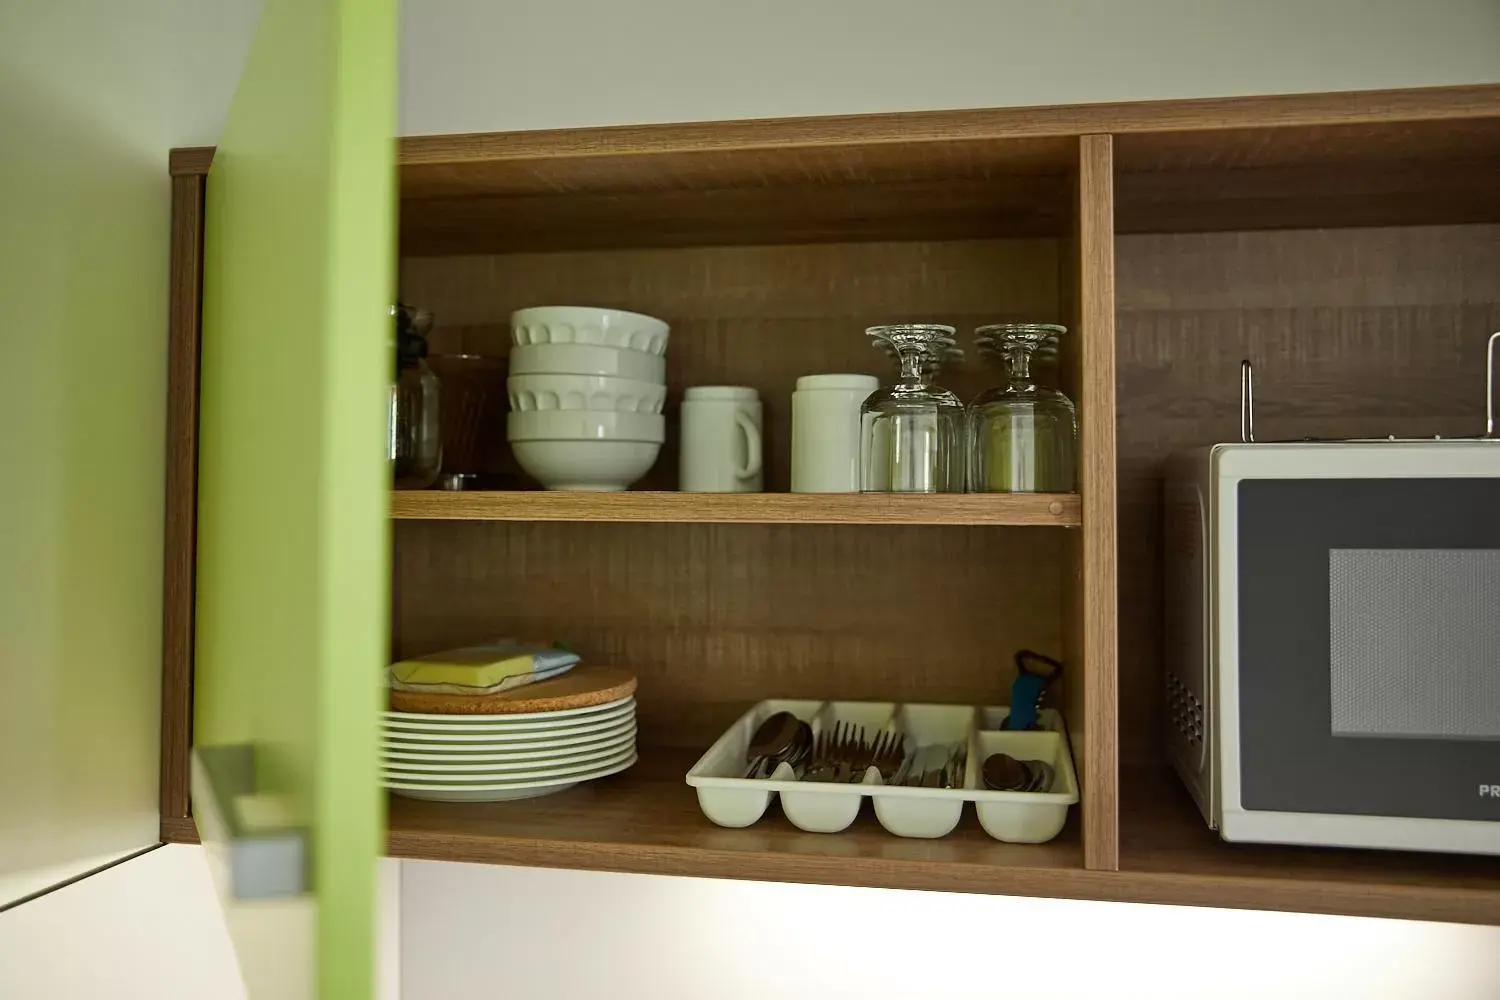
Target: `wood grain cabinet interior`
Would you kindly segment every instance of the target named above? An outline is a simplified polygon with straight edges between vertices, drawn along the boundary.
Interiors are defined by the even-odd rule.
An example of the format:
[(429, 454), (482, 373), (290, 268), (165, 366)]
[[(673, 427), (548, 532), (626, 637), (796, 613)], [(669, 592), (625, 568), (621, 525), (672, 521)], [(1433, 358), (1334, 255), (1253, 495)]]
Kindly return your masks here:
[[(605, 495), (530, 492), (394, 494), (391, 649), (397, 657), (508, 634), (565, 636), (588, 660), (624, 665), (638, 673), (641, 762), (627, 774), (551, 798), (483, 806), (390, 801), (388, 852), (401, 857), (739, 878), (1500, 922), (1500, 873), (1493, 859), (1234, 845), (1218, 841), (1161, 763), (1160, 470), (1172, 450), (1237, 437), (1239, 359), (1259, 361), (1262, 430), (1270, 436), (1340, 435), (1472, 433), (1482, 418), (1482, 335), (1500, 324), (1500, 87), (408, 138), (399, 143), (401, 296), (437, 314), (434, 350), (505, 356), (510, 312), (522, 306), (573, 302), (638, 310), (671, 319), (668, 389), (723, 382), (755, 386), (765, 404), (766, 495), (676, 494), (673, 437), (639, 492)], [(1042, 846), (1005, 845), (988, 839), (971, 818), (942, 841), (899, 840), (865, 819), (844, 835), (804, 834), (777, 817), (745, 830), (718, 829), (703, 817), (682, 777), (696, 755), (749, 704), (768, 696), (998, 704), (1009, 690), (1010, 654), (1021, 646), (1052, 652), (1067, 662), (1060, 695), (1082, 781), (1082, 801), (1061, 838)], [(1059, 382), (1080, 407), (1080, 493), (1073, 495), (800, 496), (788, 492), (790, 395), (798, 374), (885, 369), (860, 335), (868, 324), (906, 320), (951, 323), (966, 333), (980, 323), (1030, 319), (1068, 325)], [(191, 839), (185, 765), (190, 738), (196, 363), (202, 208), (212, 150), (174, 153), (171, 449), (162, 804), (164, 839)], [(973, 360), (946, 379), (967, 400), (995, 376)]]

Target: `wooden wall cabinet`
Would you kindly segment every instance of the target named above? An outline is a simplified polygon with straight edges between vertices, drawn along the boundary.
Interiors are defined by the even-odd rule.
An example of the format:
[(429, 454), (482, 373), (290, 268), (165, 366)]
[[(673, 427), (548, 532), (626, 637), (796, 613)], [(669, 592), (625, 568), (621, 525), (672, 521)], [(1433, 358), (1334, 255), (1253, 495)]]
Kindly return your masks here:
[[(1160, 467), (1169, 452), (1237, 435), (1239, 358), (1260, 362), (1262, 427), (1270, 436), (1476, 432), (1482, 418), (1482, 340), (1500, 321), (1500, 87), (411, 138), (399, 142), (400, 295), (437, 313), (436, 350), (505, 355), (510, 310), (535, 303), (584, 303), (635, 309), (671, 320), (668, 387), (727, 382), (757, 386), (766, 405), (767, 494), (677, 495), (671, 442), (639, 493), (394, 493), (390, 647), (398, 657), (508, 633), (566, 636), (589, 660), (627, 665), (640, 675), (641, 762), (627, 774), (547, 799), (479, 806), (389, 801), (388, 852), (403, 857), (687, 875), (1500, 922), (1500, 873), (1493, 859), (1222, 844), (1161, 764)], [(1083, 802), (1060, 839), (1041, 847), (997, 844), (970, 819), (949, 839), (899, 840), (866, 819), (844, 836), (804, 835), (776, 815), (747, 830), (718, 829), (701, 816), (683, 775), (694, 758), (747, 704), (768, 696), (1003, 703), (1012, 651), (1024, 646), (1061, 654), (1067, 665), (1060, 696), (1082, 778)], [(800, 373), (885, 370), (860, 333), (870, 323), (927, 319), (961, 328), (1015, 318), (1068, 324), (1061, 379), (1081, 410), (1079, 495), (800, 496), (788, 493), (789, 392)], [(163, 837), (191, 838), (184, 763), (191, 740), (192, 510), (200, 230), (212, 150), (174, 154), (174, 451), (164, 712)], [(972, 360), (944, 380), (967, 399), (995, 375)]]

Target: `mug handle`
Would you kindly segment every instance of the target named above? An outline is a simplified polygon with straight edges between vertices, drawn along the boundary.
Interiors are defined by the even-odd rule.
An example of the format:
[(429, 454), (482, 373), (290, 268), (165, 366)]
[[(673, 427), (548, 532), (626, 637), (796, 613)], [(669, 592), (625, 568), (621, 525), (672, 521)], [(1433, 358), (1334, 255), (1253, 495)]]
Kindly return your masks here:
[(745, 435), (747, 444), (747, 462), (745, 467), (735, 471), (736, 479), (747, 479), (760, 473), (762, 465), (762, 451), (760, 430), (748, 414), (742, 410), (736, 409), (735, 414), (736, 423)]

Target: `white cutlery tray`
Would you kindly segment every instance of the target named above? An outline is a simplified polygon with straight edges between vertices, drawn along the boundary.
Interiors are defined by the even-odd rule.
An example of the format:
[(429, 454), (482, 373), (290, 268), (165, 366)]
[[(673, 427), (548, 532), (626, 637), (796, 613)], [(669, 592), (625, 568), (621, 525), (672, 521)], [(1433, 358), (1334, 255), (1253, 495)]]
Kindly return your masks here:
[[(702, 812), (717, 825), (736, 828), (751, 826), (764, 816), (774, 796), (779, 796), (783, 811), (792, 824), (807, 832), (838, 833), (852, 825), (866, 796), (872, 799), (878, 820), (888, 832), (903, 837), (940, 838), (955, 830), (967, 802), (974, 802), (982, 826), (993, 838), (1010, 843), (1039, 843), (1054, 839), (1063, 828), (1069, 807), (1079, 800), (1077, 777), (1061, 716), (1053, 709), (1042, 710), (1037, 731), (1007, 731), (999, 728), (1010, 712), (1004, 707), (797, 700), (766, 700), (753, 707), (726, 731), (689, 771), (686, 781), (695, 788)], [(864, 728), (867, 739), (884, 730), (901, 734), (908, 753), (917, 745), (966, 742), (969, 750), (963, 787), (948, 789), (885, 785), (877, 768), (871, 767), (860, 783), (798, 782), (790, 765), (781, 763), (768, 779), (745, 779), (746, 751), (757, 728), (765, 718), (783, 710), (810, 724), (815, 736), (839, 722)], [(1002, 792), (985, 789), (980, 774), (985, 757), (1002, 751), (1022, 760), (1044, 760), (1056, 770), (1052, 790), (1044, 793)]]

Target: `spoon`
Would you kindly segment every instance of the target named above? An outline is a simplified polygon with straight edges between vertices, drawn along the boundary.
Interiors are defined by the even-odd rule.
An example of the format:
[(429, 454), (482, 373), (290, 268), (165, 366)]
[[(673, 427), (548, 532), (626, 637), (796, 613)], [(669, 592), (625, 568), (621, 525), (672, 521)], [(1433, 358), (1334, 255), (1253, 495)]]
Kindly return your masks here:
[(1026, 790), (1034, 792), (1050, 792), (1055, 778), (1055, 770), (1053, 766), (1043, 761), (1031, 761), (1026, 763), (1032, 772), (1032, 781)]
[(1020, 760), (1003, 753), (995, 753), (986, 758), (982, 767), (982, 776), (985, 787), (992, 790), (1005, 791), (1025, 791), (1033, 779), (1029, 770)]
[(814, 739), (810, 725), (799, 720), (796, 724), (790, 743), (781, 752), (768, 755), (762, 760), (758, 768), (751, 776), (757, 778), (769, 778), (782, 762), (790, 765), (795, 773), (812, 753)]
[(780, 762), (785, 762), (793, 767), (794, 773), (802, 767), (812, 752), (814, 739), (811, 727), (808, 723), (799, 720), (793, 746), (786, 756), (782, 757)]
[(801, 722), (789, 712), (775, 712), (761, 723), (752, 737), (746, 755), (748, 766), (743, 777), (754, 778), (768, 758), (780, 758), (791, 750), (800, 732)]

